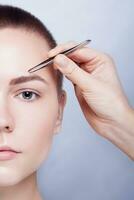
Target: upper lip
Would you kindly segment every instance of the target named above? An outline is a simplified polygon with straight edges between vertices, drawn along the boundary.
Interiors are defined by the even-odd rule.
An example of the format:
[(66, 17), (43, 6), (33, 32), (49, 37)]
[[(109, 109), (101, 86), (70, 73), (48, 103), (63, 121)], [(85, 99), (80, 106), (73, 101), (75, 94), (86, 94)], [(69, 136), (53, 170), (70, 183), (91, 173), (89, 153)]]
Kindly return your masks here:
[(18, 151), (17, 151), (14, 149), (8, 146), (1, 146), (0, 149), (0, 151), (12, 151), (18, 153), (20, 152)]

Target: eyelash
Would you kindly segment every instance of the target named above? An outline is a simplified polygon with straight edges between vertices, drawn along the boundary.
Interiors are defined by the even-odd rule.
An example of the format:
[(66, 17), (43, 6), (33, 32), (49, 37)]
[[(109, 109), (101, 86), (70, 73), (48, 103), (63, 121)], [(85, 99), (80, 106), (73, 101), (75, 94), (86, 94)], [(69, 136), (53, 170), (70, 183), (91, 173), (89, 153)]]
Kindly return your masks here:
[(17, 95), (17, 97), (21, 94), (28, 92), (34, 94), (35, 94), (36, 98), (37, 99), (31, 100), (24, 100), (27, 102), (31, 102), (35, 101), (35, 100), (40, 98), (41, 96), (38, 94), (30, 90), (27, 90), (23, 91)]

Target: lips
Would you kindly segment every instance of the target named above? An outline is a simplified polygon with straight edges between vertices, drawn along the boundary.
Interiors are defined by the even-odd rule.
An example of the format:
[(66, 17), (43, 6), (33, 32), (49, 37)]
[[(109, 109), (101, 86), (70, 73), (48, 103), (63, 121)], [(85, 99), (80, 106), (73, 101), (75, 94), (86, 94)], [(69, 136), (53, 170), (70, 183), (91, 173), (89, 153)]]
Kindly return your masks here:
[(0, 162), (7, 161), (8, 160), (12, 160), (18, 157), (16, 156), (20, 153), (22, 153), (8, 146), (1, 146), (0, 149)]
[(7, 151), (16, 152), (14, 153), (18, 153), (20, 152), (8, 146), (3, 146), (1, 147), (0, 148), (0, 152)]

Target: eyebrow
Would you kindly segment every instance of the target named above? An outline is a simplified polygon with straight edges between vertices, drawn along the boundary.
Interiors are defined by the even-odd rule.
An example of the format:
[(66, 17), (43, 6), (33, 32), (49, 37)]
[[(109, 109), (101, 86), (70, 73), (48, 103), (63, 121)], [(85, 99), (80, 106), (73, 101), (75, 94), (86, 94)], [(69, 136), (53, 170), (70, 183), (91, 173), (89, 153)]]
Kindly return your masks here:
[(39, 81), (40, 81), (48, 85), (48, 82), (44, 79), (38, 75), (33, 75), (31, 76), (21, 76), (11, 80), (9, 84), (9, 85), (13, 86), (14, 85), (23, 83), (31, 81), (36, 81), (34, 80)]

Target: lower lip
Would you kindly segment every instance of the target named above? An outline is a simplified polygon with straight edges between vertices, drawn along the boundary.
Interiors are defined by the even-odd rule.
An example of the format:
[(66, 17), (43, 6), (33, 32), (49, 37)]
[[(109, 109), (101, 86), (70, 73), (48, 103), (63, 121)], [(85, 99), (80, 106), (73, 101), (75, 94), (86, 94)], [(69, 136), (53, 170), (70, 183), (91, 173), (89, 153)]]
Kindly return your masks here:
[(8, 151), (0, 151), (0, 161), (9, 160), (10, 160), (16, 157), (17, 153), (18, 152)]

